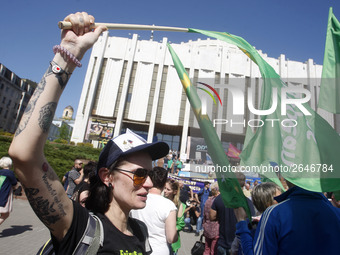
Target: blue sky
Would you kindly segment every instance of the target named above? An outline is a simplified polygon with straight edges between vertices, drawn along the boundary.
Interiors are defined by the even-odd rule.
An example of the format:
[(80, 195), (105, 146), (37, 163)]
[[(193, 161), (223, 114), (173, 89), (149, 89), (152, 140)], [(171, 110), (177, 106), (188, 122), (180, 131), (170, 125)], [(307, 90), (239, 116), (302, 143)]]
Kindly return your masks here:
[[(287, 0), (283, 1), (273, 0), (251, 0), (243, 1), (213, 0), (207, 1), (197, 0), (175, 1), (135, 0), (97, 0), (93, 1), (85, 0), (66, 0), (51, 1), (33, 0), (27, 1), (1, 0), (0, 21), (2, 25), (2, 31), (0, 41), (0, 62), (12, 71), (22, 78), (26, 78), (39, 82), (53, 56), (52, 47), (60, 42), (60, 31), (57, 26), (57, 22), (72, 12), (85, 11), (95, 16), (97, 22), (142, 24), (187, 27), (218, 31), (228, 32), (242, 37), (258, 49), (260, 49), (270, 57), (278, 58), (280, 54), (285, 54), (287, 59), (304, 62), (311, 58), (317, 64), (322, 64), (329, 7), (333, 7), (334, 14), (340, 19), (340, 1), (322, 0)], [(90, 52), (88, 52), (82, 60), (83, 66), (75, 71), (62, 96), (55, 116), (60, 117), (64, 108), (70, 104), (77, 110), (80, 95), (87, 67)], [(164, 37), (168, 37), (170, 41), (175, 43), (183, 41), (194, 40), (199, 37), (194, 34), (167, 32), (155, 32), (154, 39), (159, 41)], [(140, 39), (149, 39), (151, 32), (129, 31), (111, 31), (110, 35), (130, 37), (133, 32), (140, 34)]]

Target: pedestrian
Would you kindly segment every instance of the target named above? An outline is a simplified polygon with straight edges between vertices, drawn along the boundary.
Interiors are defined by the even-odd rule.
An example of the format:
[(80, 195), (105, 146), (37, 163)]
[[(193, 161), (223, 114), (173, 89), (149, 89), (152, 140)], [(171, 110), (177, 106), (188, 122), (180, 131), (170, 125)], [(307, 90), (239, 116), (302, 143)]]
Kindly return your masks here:
[(13, 189), (17, 188), (18, 184), (18, 183), (13, 171), (9, 170), (12, 168), (12, 161), (10, 157), (2, 157), (0, 160), (0, 215), (0, 225), (7, 219), (12, 211), (13, 207)]
[(169, 153), (168, 155), (164, 157), (164, 163), (163, 167), (166, 169), (168, 169)]
[(84, 174), (83, 169), (83, 163), (81, 160), (77, 159), (74, 161), (74, 165), (73, 167), (70, 171), (68, 175), (68, 183), (67, 194), (69, 198), (71, 198), (74, 192), (75, 187), (83, 181)]
[[(251, 194), (251, 199), (254, 205), (257, 212), (257, 216), (252, 217), (251, 222), (247, 221), (247, 226), (245, 226), (245, 222), (242, 221), (237, 223), (236, 228), (236, 235), (239, 236), (235, 238), (233, 243), (235, 252), (235, 254), (250, 254), (254, 251), (249, 251), (250, 247), (247, 243), (251, 243), (253, 239), (249, 240), (248, 238), (253, 238), (255, 234), (256, 229), (263, 212), (269, 207), (278, 203), (276, 201), (274, 198), (282, 193), (281, 188), (277, 184), (270, 182), (265, 182), (255, 186)], [(251, 236), (247, 236), (247, 234), (245, 234), (244, 227), (246, 227), (249, 229)], [(234, 210), (237, 219), (239, 220), (239, 208)], [(240, 233), (243, 233), (241, 237)], [(241, 242), (243, 244), (240, 246)]]
[(178, 173), (182, 170), (183, 166), (183, 162), (181, 160), (179, 156), (176, 162), (176, 173), (174, 174), (178, 175)]
[(143, 209), (131, 211), (131, 217), (138, 219), (145, 223), (148, 228), (149, 238), (152, 249), (152, 254), (161, 254), (163, 255), (170, 254), (171, 244), (176, 242), (178, 238), (176, 227), (177, 208), (173, 202), (161, 195), (167, 180), (167, 170), (161, 167), (154, 167), (150, 174), (150, 178), (154, 186), (150, 189), (146, 203), (146, 205)]
[(56, 254), (72, 254), (83, 236), (87, 223), (90, 218), (89, 210), (96, 214), (103, 226), (103, 240), (97, 253), (102, 254), (150, 254), (152, 250), (149, 244), (147, 229), (144, 223), (129, 217), (130, 210), (145, 208), (148, 191), (153, 186), (148, 174), (152, 167), (152, 161), (165, 156), (170, 149), (165, 142), (148, 143), (141, 137), (129, 130), (107, 142), (99, 157), (96, 173), (90, 180), (90, 191), (86, 203), (86, 209), (68, 198), (56, 174), (46, 160), (44, 153), (44, 146), (46, 142), (48, 130), (51, 124), (58, 101), (71, 75), (80, 64), (81, 59), (88, 49), (92, 47), (100, 35), (106, 29), (103, 25), (93, 29), (89, 27), (95, 22), (94, 17), (84, 12), (67, 15), (64, 20), (72, 23), (72, 30), (62, 30), (60, 45), (54, 47), (56, 54), (31, 98), (27, 110), (22, 118), (9, 149), (9, 155), (13, 158), (14, 168), (24, 187), (29, 203), (38, 217), (50, 231), (54, 249)]
[(178, 175), (177, 174), (177, 155), (176, 155), (174, 156), (173, 157), (172, 170), (172, 174)]
[(203, 229), (202, 227), (204, 212), (204, 206), (210, 194), (210, 182), (206, 181), (205, 183), (204, 181), (204, 186), (202, 190), (198, 193), (198, 198), (200, 202), (201, 209), (201, 213), (200, 217), (197, 222), (196, 228), (196, 232), (195, 235), (198, 236), (200, 235), (200, 231)]
[(254, 239), (252, 239), (252, 235), (247, 227), (246, 215), (243, 208), (236, 209), (237, 213), (238, 223), (238, 233), (241, 237), (242, 246), (247, 255), (254, 254), (287, 254), (292, 255), (299, 254), (339, 254), (338, 242), (340, 230), (340, 213), (338, 208), (334, 207), (322, 193), (308, 191), (286, 181), (289, 189), (274, 199), (279, 203), (270, 207), (265, 210), (257, 227)]
[(213, 202), (218, 195), (220, 194), (218, 184), (219, 183), (215, 182), (211, 185), (211, 195), (207, 200), (204, 207), (203, 226), (204, 232), (203, 232), (205, 239), (205, 246), (204, 255), (212, 255), (217, 254), (217, 243), (219, 236), (219, 225), (218, 221), (210, 221), (210, 215), (209, 217), (211, 207)]
[(186, 224), (185, 223), (184, 219), (185, 219), (186, 206), (185, 204), (181, 202), (179, 197), (180, 193), (179, 185), (178, 181), (171, 179), (167, 179), (163, 192), (165, 197), (171, 200), (176, 205), (177, 209), (176, 227), (178, 236), (178, 238), (177, 242), (173, 243), (171, 246), (172, 250), (172, 254), (177, 254), (178, 251), (181, 246), (180, 233), (184, 228)]
[(90, 161), (84, 166), (83, 171), (83, 179), (79, 184), (78, 183), (74, 189), (73, 195), (72, 195), (71, 199), (77, 202), (80, 202), (81, 205), (85, 206), (85, 202), (88, 196), (90, 178), (91, 178), (96, 174), (97, 164), (95, 161)]
[(249, 182), (248, 182), (246, 183), (245, 183), (244, 187), (241, 187), (245, 196), (248, 198), (251, 198), (251, 190), (250, 188), (251, 186)]
[(73, 195), (72, 198), (75, 202), (78, 202), (81, 206), (85, 207), (87, 198), (88, 198), (89, 194), (90, 186), (88, 182), (83, 182), (76, 186), (77, 190)]
[(168, 173), (173, 174), (174, 165), (174, 161), (172, 157), (172, 155), (171, 153), (168, 160), (168, 164), (167, 167)]
[(180, 180), (178, 181), (180, 190), (180, 194), (179, 198), (182, 203), (187, 204), (189, 201), (194, 200), (194, 195), (192, 189), (187, 185), (185, 185), (183, 180)]
[[(222, 255), (229, 254), (230, 250), (231, 250), (231, 246), (235, 238), (236, 227), (237, 221), (233, 208), (226, 208), (223, 201), (221, 194), (214, 199), (211, 207), (209, 216), (211, 221), (219, 221), (219, 237), (217, 243), (217, 254)], [(237, 172), (235, 174), (240, 185), (242, 188), (244, 185), (245, 177), (243, 173)], [(251, 216), (255, 216), (255, 210), (253, 205), (250, 199), (246, 198), (251, 212)]]
[(68, 178), (69, 172), (72, 170), (68, 171), (67, 171), (63, 177), (62, 179), (62, 183), (64, 187), (64, 190), (67, 191), (68, 185)]

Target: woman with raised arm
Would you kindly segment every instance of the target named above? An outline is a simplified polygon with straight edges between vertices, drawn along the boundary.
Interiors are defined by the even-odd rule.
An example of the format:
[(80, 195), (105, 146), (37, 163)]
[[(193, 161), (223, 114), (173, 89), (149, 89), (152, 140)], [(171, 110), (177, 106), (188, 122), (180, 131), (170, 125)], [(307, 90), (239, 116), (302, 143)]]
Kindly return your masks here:
[(185, 221), (184, 223), (186, 205), (180, 201), (180, 190), (178, 181), (170, 179), (169, 178), (166, 182), (164, 189), (164, 196), (172, 201), (173, 201), (177, 208), (178, 213), (177, 211), (176, 227), (178, 234), (178, 239), (175, 243), (171, 244), (172, 252), (171, 254), (177, 254), (178, 251), (181, 246), (180, 235), (180, 231), (184, 230), (185, 225)]
[[(44, 146), (59, 98), (71, 75), (77, 66), (81, 66), (80, 61), (87, 50), (92, 47), (100, 35), (106, 28), (101, 26), (91, 31), (90, 25), (94, 23), (94, 17), (84, 12), (68, 15), (64, 20), (72, 23), (72, 30), (62, 30), (60, 45), (53, 47), (55, 55), (41, 81), (37, 87), (22, 118), (9, 150), (9, 153), (13, 160), (16, 173), (23, 186), (29, 202), (39, 218), (50, 230), (53, 244), (56, 254), (72, 254), (83, 235), (90, 216), (88, 210), (68, 198), (56, 174), (46, 160), (44, 153)], [(148, 241), (146, 228), (145, 224), (128, 216), (131, 209), (140, 209), (145, 207), (148, 192), (152, 184), (147, 172), (152, 169), (152, 161), (168, 154), (169, 148), (166, 143), (161, 142), (150, 144), (137, 135), (131, 132), (127, 132), (109, 141), (101, 153), (98, 162), (96, 174), (90, 181), (90, 193), (85, 206), (97, 215), (103, 225), (103, 241), (98, 251), (99, 254), (149, 254), (151, 250)]]

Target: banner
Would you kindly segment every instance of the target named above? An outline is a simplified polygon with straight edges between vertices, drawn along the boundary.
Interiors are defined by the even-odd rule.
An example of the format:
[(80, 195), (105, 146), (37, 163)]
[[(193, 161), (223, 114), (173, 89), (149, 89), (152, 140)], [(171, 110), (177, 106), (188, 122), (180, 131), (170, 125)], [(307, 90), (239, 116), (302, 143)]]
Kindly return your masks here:
[(116, 125), (111, 121), (104, 120), (102, 119), (92, 118), (89, 123), (89, 125), (88, 130), (86, 135), (86, 139), (89, 140), (104, 141), (102, 142), (108, 141), (112, 139), (114, 127)]

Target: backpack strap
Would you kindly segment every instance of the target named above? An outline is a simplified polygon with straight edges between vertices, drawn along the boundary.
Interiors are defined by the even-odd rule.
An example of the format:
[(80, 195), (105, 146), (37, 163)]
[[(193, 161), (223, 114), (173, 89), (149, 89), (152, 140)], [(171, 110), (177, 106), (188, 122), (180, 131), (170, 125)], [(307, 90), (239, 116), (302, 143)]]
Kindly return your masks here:
[(73, 255), (79, 255), (88, 254), (90, 255), (97, 254), (99, 247), (103, 245), (104, 236), (104, 232), (102, 223), (100, 219), (95, 215), (91, 213), (90, 213), (85, 231), (83, 235), (73, 253)]
[(91, 213), (90, 216), (91, 216), (95, 219), (97, 224), (96, 225), (95, 234), (93, 238), (92, 242), (88, 248), (86, 253), (84, 254), (89, 255), (97, 254), (98, 251), (100, 246), (103, 246), (104, 236), (104, 231), (102, 223), (98, 216), (95, 216), (97, 215)]
[(39, 250), (37, 254), (38, 255), (55, 255), (55, 253), (53, 245), (51, 238), (39, 249)]

